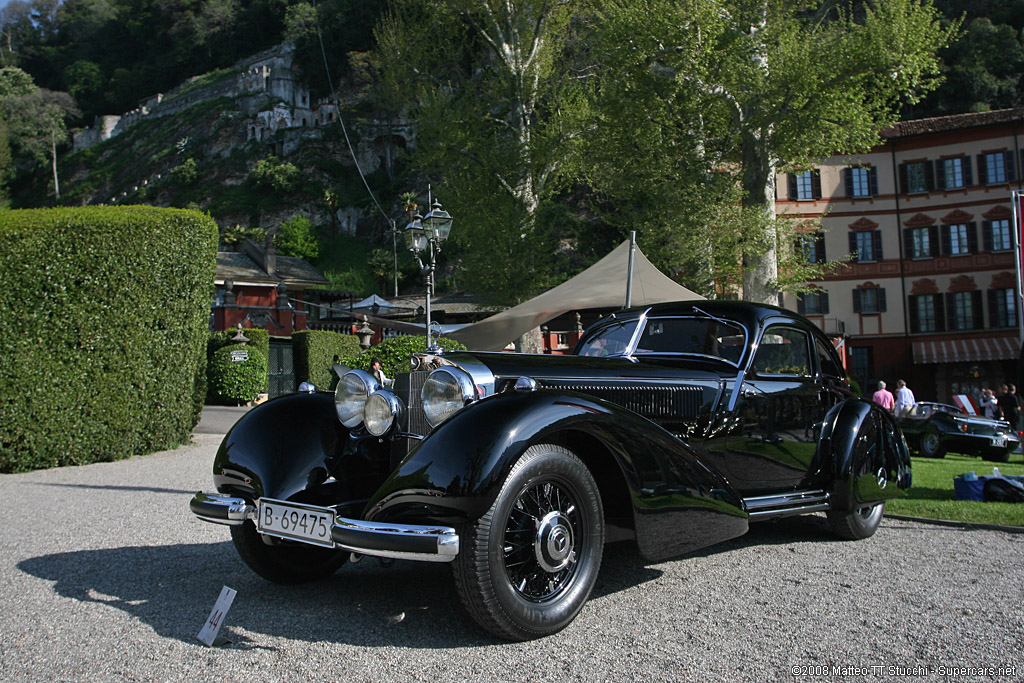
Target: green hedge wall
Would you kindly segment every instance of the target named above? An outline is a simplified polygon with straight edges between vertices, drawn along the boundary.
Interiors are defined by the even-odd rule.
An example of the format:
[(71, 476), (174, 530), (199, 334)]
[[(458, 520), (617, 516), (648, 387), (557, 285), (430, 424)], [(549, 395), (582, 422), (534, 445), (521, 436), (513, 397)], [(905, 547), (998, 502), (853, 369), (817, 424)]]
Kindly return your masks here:
[[(257, 346), (250, 344), (234, 344), (218, 348), (209, 360), (208, 373), (210, 391), (222, 402), (238, 405), (254, 400), (258, 395), (267, 391), (268, 383), (268, 356)], [(232, 353), (236, 351), (245, 351), (245, 361), (233, 360)]]
[(173, 447), (188, 440), (201, 412), (206, 342), (218, 236), (214, 220), (199, 212), (139, 206), (0, 211), (0, 345), (0, 471), (11, 472), (116, 459)]
[[(385, 376), (393, 379), (397, 374), (410, 371), (410, 360), (414, 352), (424, 352), (426, 347), (426, 336), (407, 336), (403, 335), (389, 338), (363, 352), (357, 357), (341, 360), (347, 365), (356, 369), (369, 370), (373, 358), (380, 358)], [(453, 339), (442, 338), (437, 341), (442, 348), (448, 351), (466, 349), (465, 345)]]
[[(230, 372), (231, 384), (235, 386), (257, 384), (262, 387), (256, 394), (266, 392), (268, 383), (269, 331), (259, 328), (243, 329), (244, 334), (250, 341), (245, 346), (256, 349), (263, 358), (262, 367), (257, 363), (247, 363), (233, 367)], [(207, 367), (204, 390), (207, 404), (236, 405), (240, 402), (244, 403), (254, 399), (255, 395), (240, 401), (237, 397), (235, 389), (223, 394), (224, 384), (217, 383), (213, 374), (220, 371), (215, 370), (213, 360), (219, 350), (234, 343), (230, 340), (237, 334), (237, 330), (210, 332), (207, 341)], [(218, 376), (223, 378), (223, 373)]]
[(332, 370), (335, 355), (343, 362), (358, 355), (362, 351), (357, 336), (327, 331), (307, 330), (294, 333), (292, 337), (293, 347), (293, 356), (297, 384), (304, 381), (313, 383), (318, 389), (332, 389), (338, 376)]

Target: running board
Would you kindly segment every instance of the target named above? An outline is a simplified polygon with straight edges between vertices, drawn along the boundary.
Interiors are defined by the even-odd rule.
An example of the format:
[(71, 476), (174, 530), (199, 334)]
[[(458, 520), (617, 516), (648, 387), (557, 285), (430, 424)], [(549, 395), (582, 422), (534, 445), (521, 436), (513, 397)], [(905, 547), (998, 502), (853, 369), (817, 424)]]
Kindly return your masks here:
[(751, 521), (755, 521), (797, 515), (830, 509), (829, 496), (826, 492), (819, 490), (812, 491), (802, 491), (744, 498), (743, 502)]

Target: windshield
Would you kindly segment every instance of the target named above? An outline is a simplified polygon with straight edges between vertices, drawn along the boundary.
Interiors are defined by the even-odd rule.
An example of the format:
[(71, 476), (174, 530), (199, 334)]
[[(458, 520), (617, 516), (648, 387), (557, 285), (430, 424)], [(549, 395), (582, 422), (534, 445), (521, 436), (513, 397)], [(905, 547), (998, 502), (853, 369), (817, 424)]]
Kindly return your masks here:
[(635, 331), (638, 323), (637, 319), (631, 319), (614, 323), (596, 330), (591, 336), (583, 340), (577, 355), (594, 357), (618, 355), (626, 353)]
[(635, 350), (635, 355), (652, 354), (684, 354), (706, 356), (721, 359), (738, 366), (746, 343), (746, 336), (742, 327), (723, 321), (706, 318), (681, 317), (677, 318), (649, 318)]

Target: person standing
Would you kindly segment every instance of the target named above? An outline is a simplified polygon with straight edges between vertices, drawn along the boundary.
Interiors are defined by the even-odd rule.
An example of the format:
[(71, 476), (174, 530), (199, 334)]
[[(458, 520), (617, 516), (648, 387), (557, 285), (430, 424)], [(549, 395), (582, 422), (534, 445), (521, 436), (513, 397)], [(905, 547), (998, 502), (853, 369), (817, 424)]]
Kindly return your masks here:
[(982, 410), (982, 415), (987, 418), (996, 419), (1001, 418), (1001, 413), (996, 396), (992, 390), (988, 388), (984, 388), (981, 392), (980, 406)]
[(1020, 404), (1016, 395), (1005, 384), (1000, 386), (1000, 393), (997, 398), (998, 405), (1002, 413), (1002, 419), (1006, 420), (1010, 424), (1012, 429), (1017, 430), (1020, 413)]
[(382, 361), (378, 358), (373, 358), (371, 364), (371, 373), (381, 386), (389, 386), (393, 384), (393, 380), (387, 377), (382, 370)]
[(916, 401), (914, 394), (904, 379), (899, 379), (897, 383), (898, 388), (895, 399), (895, 413), (897, 417), (904, 417), (910, 415), (914, 408)]
[(892, 393), (886, 389), (886, 383), (880, 380), (878, 383), (878, 388), (872, 397), (873, 402), (877, 404), (890, 413), (892, 413), (894, 408), (895, 402)]

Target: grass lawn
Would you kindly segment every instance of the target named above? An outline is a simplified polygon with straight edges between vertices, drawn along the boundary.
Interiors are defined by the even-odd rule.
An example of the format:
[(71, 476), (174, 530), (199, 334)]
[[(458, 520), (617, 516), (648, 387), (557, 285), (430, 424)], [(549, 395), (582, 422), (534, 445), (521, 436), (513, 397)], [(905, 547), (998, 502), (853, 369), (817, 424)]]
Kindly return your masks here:
[(950, 453), (943, 459), (912, 457), (912, 487), (904, 497), (888, 501), (885, 509), (889, 513), (939, 519), (1008, 525), (1024, 527), (1024, 504), (968, 501), (954, 501), (953, 477), (973, 470), (978, 475), (992, 475), (992, 467), (997, 467), (1002, 474), (1024, 475), (1024, 454), (1012, 453), (1009, 463), (996, 463), (973, 457)]

